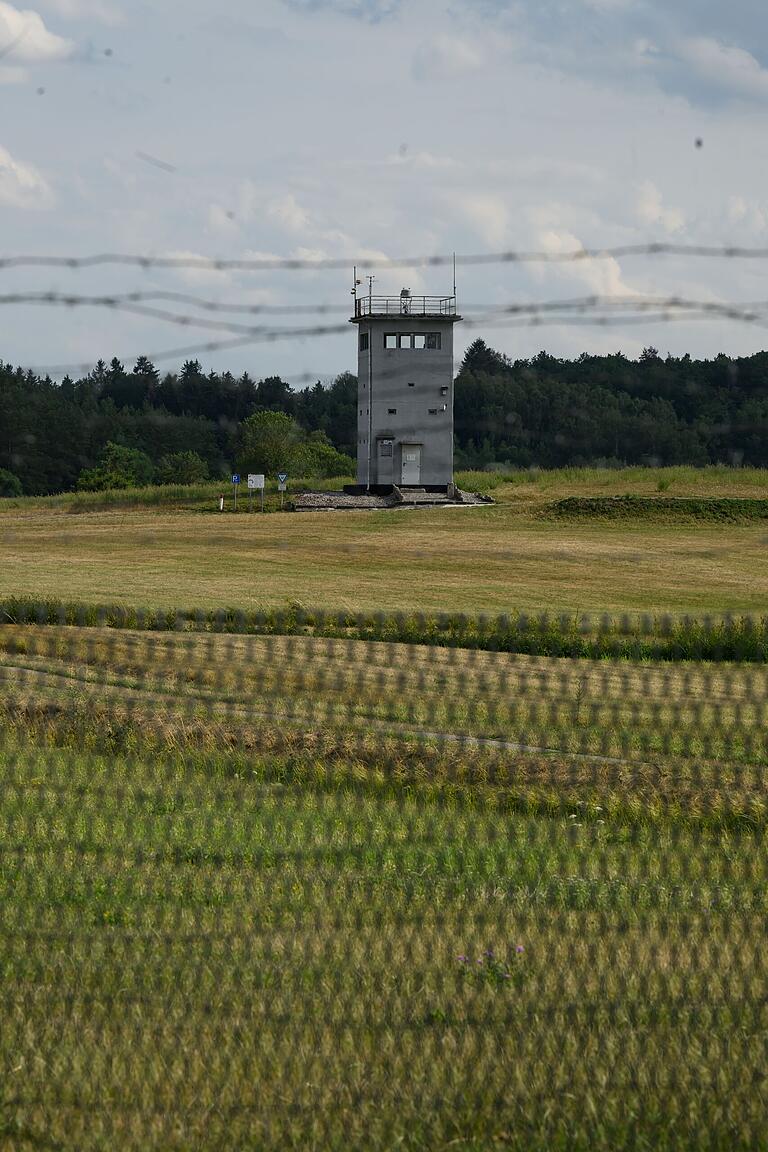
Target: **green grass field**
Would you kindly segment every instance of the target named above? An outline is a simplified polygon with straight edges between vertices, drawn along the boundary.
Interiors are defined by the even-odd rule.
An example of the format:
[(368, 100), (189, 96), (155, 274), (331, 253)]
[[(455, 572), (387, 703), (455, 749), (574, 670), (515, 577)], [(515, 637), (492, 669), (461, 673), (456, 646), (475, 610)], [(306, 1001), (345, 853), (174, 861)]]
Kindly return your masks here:
[[(768, 664), (652, 659), (650, 640), (639, 656), (597, 660), (309, 635), (250, 635), (198, 630), (153, 630), (13, 622), (9, 613), (0, 620), (0, 1149), (210, 1151), (222, 1148), (450, 1151), (768, 1149), (767, 840)], [(764, 497), (763, 474), (715, 469), (568, 473), (501, 478), (497, 506), (451, 512), (243, 516), (205, 512), (206, 493), (128, 508), (106, 498), (9, 502), (0, 513), (0, 596), (44, 596), (90, 604), (216, 608), (303, 603), (312, 607), (506, 612), (541, 607), (562, 611), (765, 611), (765, 526), (645, 519), (557, 522), (549, 506), (568, 497), (660, 494), (722, 499)]]
[(492, 507), (414, 511), (220, 515), (215, 510), (215, 490), (152, 490), (146, 493), (100, 494), (0, 502), (0, 597), (24, 593), (37, 598), (58, 597), (92, 603), (118, 602), (135, 606), (194, 608), (302, 605), (346, 610), (505, 612), (515, 609), (602, 612), (636, 611), (705, 613), (762, 612), (768, 600), (768, 566), (764, 563), (768, 524), (732, 524), (696, 519), (668, 523), (644, 518), (560, 520), (547, 513), (548, 506), (570, 496), (657, 495), (661, 484), (667, 497), (764, 498), (768, 491), (768, 471), (714, 469), (578, 470), (507, 477), (477, 474), (459, 478), (471, 488), (483, 479), (499, 503)]
[(758, 1147), (765, 1116), (765, 799), (767, 675), (763, 667), (599, 664), (352, 642), (5, 627), (2, 631), (2, 906), (5, 1025), (0, 1036), (2, 1148), (465, 1148)]

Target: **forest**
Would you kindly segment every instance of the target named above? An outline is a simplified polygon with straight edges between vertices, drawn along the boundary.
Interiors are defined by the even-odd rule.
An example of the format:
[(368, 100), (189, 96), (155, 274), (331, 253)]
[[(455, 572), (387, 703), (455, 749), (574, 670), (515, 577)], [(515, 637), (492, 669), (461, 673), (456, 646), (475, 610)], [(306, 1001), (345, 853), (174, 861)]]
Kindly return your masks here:
[[(100, 362), (82, 379), (57, 382), (0, 362), (0, 495), (41, 494), (107, 485), (126, 464), (128, 482), (170, 482), (224, 477), (248, 457), (243, 455), (258, 428), (277, 429), (291, 441), (293, 466), (308, 477), (349, 472), (355, 452), (357, 380), (344, 371), (331, 382), (293, 390), (277, 375), (261, 379), (203, 370), (195, 359), (164, 375), (143, 355), (129, 371), (116, 359)], [(531, 467), (550, 468), (570, 465), (709, 464), (768, 466), (768, 352), (737, 359), (722, 355), (710, 360), (665, 356), (648, 347), (636, 361), (618, 353), (561, 360), (543, 351), (529, 359), (512, 360), (477, 339), (465, 353), (454, 383), (456, 468)], [(276, 422), (253, 420), (262, 413), (281, 413), (287, 419)]]

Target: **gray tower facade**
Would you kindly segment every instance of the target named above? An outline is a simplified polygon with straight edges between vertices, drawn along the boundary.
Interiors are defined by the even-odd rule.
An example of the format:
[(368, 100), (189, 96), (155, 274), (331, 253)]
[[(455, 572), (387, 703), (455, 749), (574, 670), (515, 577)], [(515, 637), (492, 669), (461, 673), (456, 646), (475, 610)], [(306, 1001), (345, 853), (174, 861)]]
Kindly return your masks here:
[(455, 297), (412, 296), (404, 289), (398, 297), (365, 295), (355, 299), (354, 323), (358, 333), (358, 402), (357, 481), (361, 486), (447, 487), (453, 479), (453, 326), (458, 320)]

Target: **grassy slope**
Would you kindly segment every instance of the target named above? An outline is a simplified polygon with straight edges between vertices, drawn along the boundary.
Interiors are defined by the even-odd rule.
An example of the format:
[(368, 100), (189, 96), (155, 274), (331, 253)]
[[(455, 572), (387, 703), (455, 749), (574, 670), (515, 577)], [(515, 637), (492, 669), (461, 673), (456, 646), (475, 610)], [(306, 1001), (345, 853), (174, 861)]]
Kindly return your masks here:
[[(664, 774), (652, 766), (675, 761), (675, 787), (690, 786), (690, 764), (714, 763), (720, 786), (733, 780), (725, 765), (749, 763), (757, 768), (768, 764), (768, 737), (764, 724), (768, 690), (768, 673), (763, 665), (594, 662), (359, 641), (330, 641), (299, 637), (196, 636), (64, 627), (7, 626), (0, 631), (0, 683), (13, 697), (11, 720), (20, 702), (28, 702), (26, 716), (38, 715), (38, 728), (87, 701), (114, 715), (133, 708), (133, 727), (162, 722), (183, 743), (183, 716), (200, 732), (211, 731), (211, 745), (263, 748), (260, 731), (288, 728), (298, 748), (300, 732), (353, 733), (373, 742), (388, 735), (393, 748), (415, 737), (433, 744), (442, 733), (511, 743), (520, 784), (549, 776), (537, 759), (527, 776), (520, 770), (520, 748), (566, 756), (594, 755), (603, 766), (594, 784), (605, 792), (622, 793), (621, 781), (629, 765), (643, 765), (645, 798), (666, 796)], [(445, 775), (473, 758), (474, 750), (443, 743)], [(630, 772), (632, 788), (640, 787), (638, 773)], [(558, 780), (564, 789), (568, 779), (567, 767)], [(754, 782), (755, 796), (762, 787), (762, 776)]]
[[(766, 1127), (764, 916), (768, 913), (762, 718), (768, 687), (765, 668), (616, 666), (374, 644), (5, 627), (0, 632), (0, 738), (0, 920), (0, 1149), (216, 1149), (221, 1148), (480, 1149), (759, 1148)], [(434, 756), (404, 739), (352, 739), (359, 718), (486, 732), (492, 703), (517, 704), (516, 721), (530, 732), (537, 722), (567, 745), (575, 731), (679, 736), (719, 721), (754, 736), (753, 763), (739, 780), (725, 758), (701, 763), (701, 744), (640, 762), (633, 742), (623, 763), (514, 754)], [(494, 978), (485, 951), (492, 949), (512, 979)], [(512, 722), (497, 713), (491, 730), (515, 733)]]
[[(58, 596), (89, 602), (118, 602), (155, 607), (267, 606), (298, 602), (307, 607), (398, 610), (427, 609), (502, 612), (518, 608), (603, 612), (630, 610), (709, 612), (761, 612), (768, 601), (768, 569), (764, 563), (766, 532), (764, 525), (666, 524), (627, 520), (615, 523), (555, 522), (540, 514), (546, 503), (572, 495), (641, 494), (677, 496), (761, 496), (768, 492), (768, 471), (717, 469), (630, 469), (623, 471), (572, 470), (538, 475), (522, 473), (505, 478), (479, 476), (499, 501), (498, 506), (469, 509), (240, 517), (205, 513), (197, 495), (191, 506), (100, 509), (78, 497), (9, 501), (0, 520), (0, 595)], [(470, 474), (463, 481), (475, 488)]]

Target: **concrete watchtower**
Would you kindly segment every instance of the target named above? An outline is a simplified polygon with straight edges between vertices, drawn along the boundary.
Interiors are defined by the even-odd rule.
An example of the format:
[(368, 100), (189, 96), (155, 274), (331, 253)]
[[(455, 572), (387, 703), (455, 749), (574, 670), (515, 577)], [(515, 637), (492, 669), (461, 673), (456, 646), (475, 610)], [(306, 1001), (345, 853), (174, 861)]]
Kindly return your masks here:
[(368, 295), (359, 297), (355, 280), (354, 316), (350, 319), (358, 328), (358, 405), (357, 484), (369, 488), (392, 485), (446, 489), (453, 479), (453, 325), (462, 318), (456, 314), (456, 296), (412, 296), (406, 288), (396, 297)]

